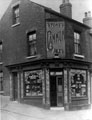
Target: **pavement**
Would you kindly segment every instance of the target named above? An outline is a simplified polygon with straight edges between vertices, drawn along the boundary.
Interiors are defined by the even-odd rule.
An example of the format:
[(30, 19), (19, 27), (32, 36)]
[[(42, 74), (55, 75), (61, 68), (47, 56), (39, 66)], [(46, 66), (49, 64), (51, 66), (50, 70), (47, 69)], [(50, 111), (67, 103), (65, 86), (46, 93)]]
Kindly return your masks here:
[(9, 96), (6, 96), (0, 95), (0, 120), (92, 120), (92, 109), (83, 110), (73, 111), (64, 111), (63, 109), (61, 110), (48, 110), (41, 108), (36, 107), (34, 106), (23, 104), (17, 102), (11, 101), (10, 100)]

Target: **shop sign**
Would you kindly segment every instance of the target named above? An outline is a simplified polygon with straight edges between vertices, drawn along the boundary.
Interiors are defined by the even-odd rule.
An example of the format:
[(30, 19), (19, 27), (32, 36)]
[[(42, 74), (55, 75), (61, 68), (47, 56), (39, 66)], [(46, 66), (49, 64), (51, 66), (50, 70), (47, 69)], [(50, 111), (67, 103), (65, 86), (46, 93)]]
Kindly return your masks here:
[(46, 34), (47, 48), (47, 56), (50, 57), (64, 57), (65, 53), (65, 46), (64, 33), (64, 29), (65, 27), (64, 22), (57, 22), (51, 21), (53, 22), (46, 22)]

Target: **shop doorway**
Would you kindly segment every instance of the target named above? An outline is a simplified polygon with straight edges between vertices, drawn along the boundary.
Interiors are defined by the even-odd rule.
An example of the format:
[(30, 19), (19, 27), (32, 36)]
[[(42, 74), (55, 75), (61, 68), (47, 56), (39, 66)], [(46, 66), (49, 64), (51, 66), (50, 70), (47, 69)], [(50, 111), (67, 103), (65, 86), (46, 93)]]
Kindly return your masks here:
[(51, 107), (63, 107), (63, 72), (50, 72), (50, 103)]
[(17, 101), (18, 97), (18, 83), (17, 72), (14, 72), (13, 75), (13, 97), (14, 101)]

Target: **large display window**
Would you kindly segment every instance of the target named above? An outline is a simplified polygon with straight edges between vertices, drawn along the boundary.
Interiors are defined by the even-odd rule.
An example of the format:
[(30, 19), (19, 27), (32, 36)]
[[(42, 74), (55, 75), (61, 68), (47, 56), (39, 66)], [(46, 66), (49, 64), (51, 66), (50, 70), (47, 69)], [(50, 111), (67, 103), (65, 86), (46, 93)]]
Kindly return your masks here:
[(71, 97), (86, 97), (87, 95), (87, 82), (86, 71), (82, 70), (74, 70), (72, 69), (70, 74), (71, 84)]
[(25, 96), (42, 96), (42, 82), (43, 74), (42, 70), (38, 70), (34, 71), (25, 71), (24, 74), (24, 86), (25, 92)]

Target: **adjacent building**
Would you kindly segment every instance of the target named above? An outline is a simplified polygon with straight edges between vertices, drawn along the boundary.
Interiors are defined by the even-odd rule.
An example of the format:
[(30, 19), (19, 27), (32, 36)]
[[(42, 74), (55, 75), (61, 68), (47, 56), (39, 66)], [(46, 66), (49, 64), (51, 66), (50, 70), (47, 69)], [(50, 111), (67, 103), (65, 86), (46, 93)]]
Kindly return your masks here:
[(50, 8), (40, 5), (29, 0), (12, 0), (12, 1), (0, 22), (0, 91), (5, 95), (10, 95), (11, 100), (34, 105), (50, 109), (52, 107), (61, 107), (66, 110), (86, 108), (90, 107), (92, 99), (92, 41), (92, 18), (90, 12), (86, 13), (82, 23), (72, 19), (72, 4), (67, 0), (63, 0), (63, 2), (60, 6), (60, 13), (55, 11)]

